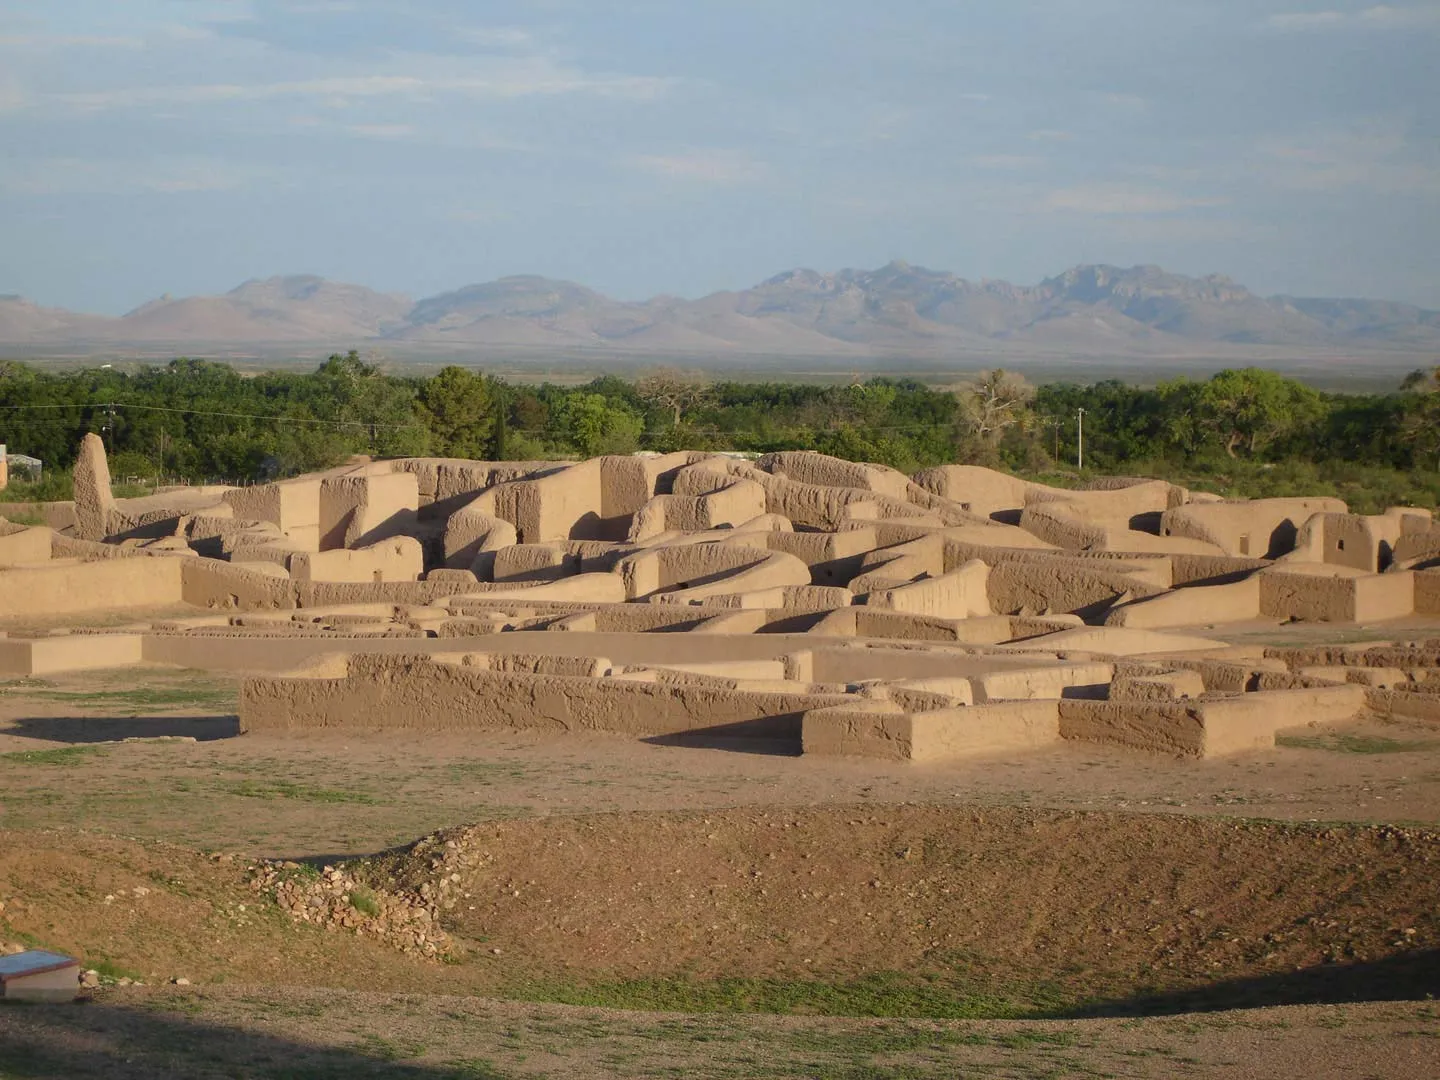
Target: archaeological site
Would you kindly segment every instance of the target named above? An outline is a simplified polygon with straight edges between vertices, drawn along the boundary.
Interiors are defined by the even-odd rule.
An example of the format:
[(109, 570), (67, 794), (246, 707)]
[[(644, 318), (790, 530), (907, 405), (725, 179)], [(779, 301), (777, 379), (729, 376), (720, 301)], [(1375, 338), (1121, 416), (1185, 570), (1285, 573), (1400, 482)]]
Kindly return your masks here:
[(978, 754), (1017, 753), (1062, 740), (1119, 743), (1156, 754), (1206, 757), (1265, 747), (1286, 727), (1348, 720), (1364, 709), (1440, 721), (1440, 640), (1417, 632), (1374, 647), (1260, 647), (1226, 641), (1230, 629), (1295, 622), (1370, 626), (1440, 616), (1440, 528), (1428, 512), (1405, 508), (1359, 517), (1333, 498), (1227, 502), (1161, 481), (1109, 479), (1086, 491), (1043, 487), (975, 466), (941, 466), (914, 475), (795, 451), (749, 460), (695, 453), (527, 463), (421, 459), (360, 462), (292, 480), (236, 489), (181, 489), (137, 500), (112, 500), (102, 441), (88, 436), (75, 474), (75, 503), (43, 505), (46, 525), (7, 525), (0, 539), (0, 618), (186, 607), (191, 614), (4, 639), (0, 667), (11, 676), (155, 663), (243, 673), (240, 729), (327, 728), (464, 732), (498, 728), (783, 741), (808, 754), (939, 762)]
[[(506, 998), (560, 1011), (595, 1005), (698, 1015), (717, 1011), (1049, 1023), (1045, 1054), (1084, 1016), (1421, 999), (1439, 989), (1440, 522), (1412, 507), (1367, 516), (1327, 497), (1228, 501), (1157, 479), (1100, 477), (1074, 490), (962, 464), (913, 475), (807, 452), (611, 456), (568, 462), (358, 458), (316, 474), (246, 487), (179, 487), (134, 499), (113, 498), (104, 444), (87, 435), (74, 472), (74, 502), (0, 505), (0, 946), (76, 956), (100, 1000), (176, 1009), (177, 994), (251, 1040), (267, 1020), (233, 985), (309, 1003), (288, 1040), (338, 1054), (336, 1017), (368, 1015), (360, 994), (451, 995), (449, 1021), (389, 1040), (427, 1067), (493, 1026), (497, 1072), (415, 1071), (394, 1076), (629, 1075), (623, 1062), (548, 1074), (498, 1034), (504, 1025), (454, 1002)], [(46, 1061), (44, 1013), (7, 1011), (0, 1033)], [(1307, 1042), (1307, 1053), (1350, 1068), (1360, 1048)], [(786, 1075), (862, 1076), (795, 1059)], [(1346, 1024), (1397, 1024), (1392, 1013), (1345, 1013)], [(1404, 1054), (1433, 1053), (1433, 1041), (1399, 1041)]]

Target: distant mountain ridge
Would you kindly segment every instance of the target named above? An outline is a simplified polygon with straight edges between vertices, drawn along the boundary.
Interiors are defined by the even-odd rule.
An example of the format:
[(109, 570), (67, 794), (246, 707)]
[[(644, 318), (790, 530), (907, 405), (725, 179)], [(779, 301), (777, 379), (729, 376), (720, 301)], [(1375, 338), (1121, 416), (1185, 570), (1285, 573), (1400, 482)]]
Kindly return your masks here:
[(1265, 347), (1342, 349), (1359, 353), (1440, 351), (1440, 312), (1388, 301), (1258, 296), (1225, 276), (1186, 277), (1152, 266), (1081, 265), (1031, 287), (990, 280), (976, 282), (897, 261), (875, 270), (788, 270), (751, 288), (689, 300), (663, 296), (640, 302), (620, 302), (579, 284), (529, 275), (511, 276), (416, 300), (303, 274), (252, 280), (221, 296), (161, 297), (117, 318), (40, 307), (18, 296), (0, 296), (0, 347), (230, 346), (411, 347), (429, 352), (479, 348), (599, 349), (637, 354), (794, 355), (849, 357), (939, 354), (956, 349), (1138, 355)]

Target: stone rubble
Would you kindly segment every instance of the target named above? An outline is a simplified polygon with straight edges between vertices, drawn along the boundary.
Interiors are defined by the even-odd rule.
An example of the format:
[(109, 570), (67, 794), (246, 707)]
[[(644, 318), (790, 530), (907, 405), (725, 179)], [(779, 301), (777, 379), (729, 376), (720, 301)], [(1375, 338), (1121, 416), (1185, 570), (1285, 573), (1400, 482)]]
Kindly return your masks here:
[(343, 868), (325, 866), (318, 876), (295, 862), (264, 860), (250, 867), (252, 890), (268, 896), (296, 921), (346, 930), (376, 939), (407, 954), (435, 960), (447, 955), (452, 942), (439, 923), (442, 905), (428, 886), (412, 894), (368, 887)]

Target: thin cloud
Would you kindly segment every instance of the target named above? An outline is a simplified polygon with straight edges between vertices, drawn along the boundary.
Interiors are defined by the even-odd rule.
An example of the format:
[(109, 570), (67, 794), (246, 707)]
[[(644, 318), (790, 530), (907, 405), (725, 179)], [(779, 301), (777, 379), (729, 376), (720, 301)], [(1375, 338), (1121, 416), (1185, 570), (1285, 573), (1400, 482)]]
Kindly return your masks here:
[(171, 194), (230, 191), (276, 180), (281, 173), (272, 168), (205, 158), (173, 158), (142, 162), (65, 157), (40, 159), (0, 172), (0, 193), (24, 196), (47, 196), (81, 194), (105, 194), (118, 195), (144, 193)]
[(0, 48), (7, 49), (41, 50), (62, 49), (144, 49), (147, 43), (141, 38), (130, 36), (32, 34), (31, 34), (0, 34)]
[(1056, 190), (1046, 195), (1041, 205), (1042, 209), (1053, 212), (1076, 213), (1105, 216), (1142, 216), (1174, 214), (1189, 210), (1211, 208), (1226, 205), (1228, 200), (1218, 197), (1189, 195), (1155, 188), (1145, 188), (1122, 184), (1095, 184)]
[(661, 97), (673, 84), (673, 80), (646, 76), (594, 76), (534, 65), (488, 76), (462, 77), (432, 77), (412, 75), (363, 75), (253, 84), (223, 83), (121, 88), (102, 91), (54, 94), (48, 99), (81, 111), (100, 111), (160, 105), (194, 105), (296, 98), (321, 98), (335, 103), (354, 98), (400, 97), (420, 100), (446, 95), (501, 99), (578, 94), (645, 100)]
[(1046, 163), (1046, 158), (1036, 155), (1004, 154), (984, 154), (970, 158), (971, 163), (979, 168), (1001, 170), (1021, 170), (1035, 168)]
[(347, 126), (345, 130), (351, 134), (365, 138), (387, 140), (410, 138), (416, 134), (416, 130), (413, 126), (405, 124), (356, 124)]
[(743, 154), (731, 151), (697, 150), (667, 155), (641, 155), (630, 160), (632, 166), (646, 172), (677, 180), (724, 185), (752, 184), (763, 179), (767, 172), (765, 165)]
[(1426, 27), (1440, 27), (1440, 5), (1406, 6), (1378, 5), (1350, 12), (1333, 10), (1271, 14), (1264, 22), (1268, 28), (1280, 31), (1307, 32), (1357, 28), (1388, 29), (1414, 29)]
[(1418, 159), (1417, 149), (1396, 126), (1378, 123), (1357, 129), (1328, 131), (1306, 136), (1288, 136), (1263, 140), (1257, 147), (1254, 173), (1274, 186), (1292, 190), (1319, 192), (1365, 191), (1387, 195), (1440, 195), (1440, 163)]

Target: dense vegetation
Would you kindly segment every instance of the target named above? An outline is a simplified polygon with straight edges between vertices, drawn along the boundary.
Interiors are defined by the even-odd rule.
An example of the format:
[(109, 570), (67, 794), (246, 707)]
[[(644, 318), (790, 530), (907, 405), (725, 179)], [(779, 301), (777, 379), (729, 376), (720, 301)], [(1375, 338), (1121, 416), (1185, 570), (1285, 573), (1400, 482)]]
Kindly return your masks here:
[(997, 370), (950, 391), (909, 380), (878, 378), (847, 386), (717, 382), (675, 371), (661, 371), (632, 383), (606, 376), (580, 387), (510, 385), (471, 370), (450, 366), (431, 378), (386, 374), (352, 354), (332, 357), (311, 374), (269, 373), (247, 378), (221, 363), (186, 359), (132, 373), (108, 368), (53, 375), (18, 363), (0, 363), (0, 442), (45, 462), (51, 478), (37, 488), (17, 476), (7, 497), (61, 497), (78, 440), (87, 431), (103, 432), (110, 446), (113, 477), (264, 480), (329, 466), (354, 453), (517, 459), (544, 459), (684, 448), (754, 451), (809, 449), (906, 470), (957, 461), (991, 465), (1066, 484), (1077, 481), (1077, 415), (1084, 409), (1084, 472), (1159, 476), (1237, 497), (1334, 492), (1362, 511), (1397, 502), (1435, 507), (1440, 493), (1440, 372), (1416, 372), (1394, 393), (1371, 395), (1327, 394), (1264, 369), (1226, 370), (1205, 381), (1176, 380), (1145, 389), (1116, 382), (1030, 386), (1017, 376)]

